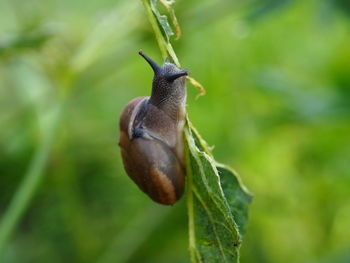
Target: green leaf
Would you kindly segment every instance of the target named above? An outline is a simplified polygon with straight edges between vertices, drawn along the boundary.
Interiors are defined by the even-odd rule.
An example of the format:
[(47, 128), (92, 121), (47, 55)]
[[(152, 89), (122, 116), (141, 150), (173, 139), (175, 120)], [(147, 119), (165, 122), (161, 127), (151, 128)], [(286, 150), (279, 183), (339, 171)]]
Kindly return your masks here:
[(189, 220), (190, 242), (190, 249), (192, 262), (205, 262), (212, 263), (239, 262), (239, 252), (242, 236), (247, 219), (248, 210), (248, 206), (252, 198), (240, 181), (236, 173), (231, 169), (215, 161), (209, 148), (206, 143), (188, 120), (185, 130), (185, 134), (188, 148), (187, 161), (187, 178), (188, 182), (187, 189)]
[(243, 236), (245, 232), (245, 227), (248, 217), (248, 207), (252, 200), (252, 196), (246, 188), (240, 181), (240, 179), (236, 172), (231, 168), (225, 165), (217, 163), (216, 167), (218, 171), (220, 178), (220, 183), (224, 193), (226, 199), (230, 207), (232, 214), (237, 225), (239, 229), (239, 233)]
[(174, 35), (174, 33), (168, 21), (168, 19), (166, 15), (161, 15), (157, 8), (158, 0), (151, 0), (151, 8), (153, 12), (156, 17), (158, 22), (160, 25), (167, 40), (168, 43), (170, 39), (170, 37)]

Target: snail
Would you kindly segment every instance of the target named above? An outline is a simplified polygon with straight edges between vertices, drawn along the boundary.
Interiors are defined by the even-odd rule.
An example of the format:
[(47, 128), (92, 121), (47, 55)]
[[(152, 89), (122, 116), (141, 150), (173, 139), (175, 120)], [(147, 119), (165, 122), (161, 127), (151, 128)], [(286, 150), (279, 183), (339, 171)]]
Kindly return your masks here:
[(154, 74), (152, 85), (151, 97), (138, 97), (130, 101), (126, 106), (120, 117), (120, 136), (119, 145), (125, 170), (131, 179), (137, 184), (140, 189), (156, 202), (165, 205), (171, 205), (181, 198), (184, 190), (185, 180), (185, 167), (184, 154), (183, 131), (185, 120), (186, 89), (185, 82), (188, 71), (179, 68), (168, 60), (167, 58), (161, 67), (141, 51), (139, 53), (149, 64), (153, 70)]

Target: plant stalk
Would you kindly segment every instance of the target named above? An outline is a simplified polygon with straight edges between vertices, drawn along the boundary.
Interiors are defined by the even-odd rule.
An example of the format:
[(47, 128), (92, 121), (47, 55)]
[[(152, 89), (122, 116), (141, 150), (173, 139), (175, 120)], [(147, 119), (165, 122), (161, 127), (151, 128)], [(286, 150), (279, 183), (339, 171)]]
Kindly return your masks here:
[(2, 260), (5, 249), (7, 243), (23, 215), (27, 209), (43, 177), (45, 168), (49, 158), (50, 153), (57, 130), (58, 124), (62, 114), (62, 104), (59, 103), (53, 110), (53, 116), (47, 129), (44, 133), (43, 137), (34, 155), (27, 172), (15, 193), (1, 221), (0, 226), (0, 260)]

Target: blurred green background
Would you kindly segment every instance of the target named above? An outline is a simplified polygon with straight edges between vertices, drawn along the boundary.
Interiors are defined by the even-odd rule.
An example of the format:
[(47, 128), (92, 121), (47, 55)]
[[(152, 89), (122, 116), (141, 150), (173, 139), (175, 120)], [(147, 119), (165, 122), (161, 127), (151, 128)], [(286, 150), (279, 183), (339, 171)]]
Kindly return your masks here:
[[(133, 98), (150, 94), (152, 71), (137, 53), (140, 48), (158, 62), (162, 61), (154, 36), (140, 1), (94, 0), (27, 0), (1, 0), (0, 5), (0, 219), (4, 218), (11, 201), (23, 179), (29, 175), (34, 190), (37, 179), (38, 187), (27, 209), (4, 247), (0, 262), (26, 262), (168, 263), (189, 262), (186, 207), (185, 197), (172, 208), (155, 204), (136, 187), (123, 171), (118, 146), (118, 117), (126, 103)], [(183, 33), (181, 40), (173, 42), (180, 61), (207, 90), (207, 95), (195, 101), (198, 91), (188, 84), (188, 111), (191, 120), (209, 144), (215, 146), (214, 153), (218, 161), (229, 164), (237, 170), (255, 198), (250, 209), (250, 218), (242, 248), (241, 262), (292, 263), (320, 262), (327, 263), (350, 262), (350, 6), (348, 1), (322, 0), (315, 1), (257, 0), (236, 1), (212, 0), (177, 1), (176, 10)]]

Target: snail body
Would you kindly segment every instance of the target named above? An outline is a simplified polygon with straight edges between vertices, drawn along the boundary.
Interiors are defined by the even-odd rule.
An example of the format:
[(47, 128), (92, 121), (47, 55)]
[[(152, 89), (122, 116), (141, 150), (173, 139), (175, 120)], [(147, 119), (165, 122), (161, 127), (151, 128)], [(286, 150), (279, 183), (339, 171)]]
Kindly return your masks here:
[(157, 202), (166, 205), (174, 204), (183, 194), (185, 181), (185, 169), (183, 139), (183, 129), (185, 121), (185, 113), (186, 93), (185, 78), (189, 72), (180, 69), (175, 65), (167, 61), (160, 67), (140, 50), (139, 54), (150, 64), (154, 72), (154, 76), (152, 86), (152, 92), (150, 97), (139, 97), (132, 100), (128, 103), (123, 112), (120, 119), (120, 137), (119, 144), (125, 170), (129, 176), (138, 186), (143, 191), (152, 199)]

